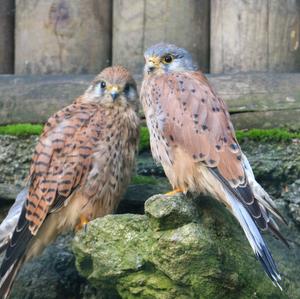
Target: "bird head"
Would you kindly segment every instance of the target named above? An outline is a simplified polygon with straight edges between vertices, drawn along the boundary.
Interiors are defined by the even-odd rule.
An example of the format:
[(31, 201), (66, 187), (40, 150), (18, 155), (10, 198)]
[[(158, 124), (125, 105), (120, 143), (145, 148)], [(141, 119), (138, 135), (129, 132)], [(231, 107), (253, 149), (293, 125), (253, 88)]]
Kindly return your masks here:
[(145, 61), (145, 65), (144, 72), (146, 75), (157, 74), (161, 74), (179, 71), (195, 70), (198, 68), (193, 61), (190, 53), (186, 49), (177, 47), (176, 45), (163, 43), (158, 44), (154, 45), (147, 49), (144, 54)]
[(128, 70), (121, 66), (113, 66), (104, 69), (93, 81), (86, 91), (85, 90), (84, 99), (85, 101), (108, 105), (108, 106), (117, 105), (131, 105), (137, 108), (138, 98), (136, 83), (131, 75)]

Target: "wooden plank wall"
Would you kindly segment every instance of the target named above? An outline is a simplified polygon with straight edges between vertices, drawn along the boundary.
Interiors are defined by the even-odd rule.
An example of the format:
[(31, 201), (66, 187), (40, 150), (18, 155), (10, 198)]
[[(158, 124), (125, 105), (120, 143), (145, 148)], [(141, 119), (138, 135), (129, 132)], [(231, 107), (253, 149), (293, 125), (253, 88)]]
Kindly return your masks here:
[[(140, 80), (143, 66), (143, 53), (149, 45), (162, 41), (175, 43), (189, 50), (202, 71), (220, 74), (216, 77), (211, 77), (212, 83), (228, 102), (235, 122), (239, 128), (258, 126), (265, 127), (292, 125), (300, 126), (299, 112), (300, 108), (298, 83), (300, 70), (300, 0), (124, 0), (1, 0), (0, 11), (0, 73), (16, 73), (15, 77), (0, 77), (0, 124), (29, 121), (34, 123), (44, 121), (47, 116), (80, 93), (90, 75), (82, 79), (81, 74), (95, 74), (110, 63), (126, 65)], [(78, 74), (72, 81), (64, 85), (64, 74)], [(63, 74), (47, 79), (48, 74), (54, 75)], [(276, 79), (281, 73), (283, 78)], [(48, 81), (52, 84), (43, 84)]]
[(108, 0), (95, 0), (91, 1), (71, 0), (16, 0), (16, 32), (15, 69), (15, 74), (48, 74), (71, 73), (97, 73), (101, 69), (111, 64), (111, 31), (112, 1)]
[(253, 0), (249, 1), (231, 0), (211, 0), (211, 42), (210, 71), (213, 73), (227, 73), (241, 71), (277, 71), (281, 72), (294, 71), (300, 71), (300, 0)]
[[(291, 74), (283, 73), (239, 73), (235, 74), (208, 75), (208, 79), (218, 94), (228, 103), (233, 121), (237, 128), (242, 129), (257, 127), (258, 128), (288, 127), (299, 130), (300, 126), (299, 116), (300, 114), (300, 73)], [(88, 75), (57, 75), (49, 76), (45, 75), (33, 76), (11, 76), (0, 77), (0, 125), (11, 123), (22, 123), (27, 122), (42, 123), (46, 121), (51, 114), (72, 102), (77, 97), (82, 94), (94, 76)], [(141, 76), (135, 76), (139, 88), (141, 84)]]
[(234, 0), (140, 0), (93, 0), (89, 1), (73, 0), (16, 0), (15, 35), (13, 25), (13, 0), (2, 0), (0, 8), (0, 27), (0, 73), (11, 73), (13, 53), (15, 52), (15, 74), (26, 74), (95, 73), (111, 63), (125, 65), (134, 73), (140, 73), (143, 65), (143, 53), (148, 46), (161, 41), (171, 42), (188, 48), (203, 72), (222, 73), (257, 71), (270, 71), (291, 72), (300, 71), (300, 0), (250, 0), (246, 1)]
[(14, 17), (15, 13), (14, 6), (14, 1), (10, 0), (1, 0), (0, 11), (0, 74), (6, 74), (14, 72)]
[(209, 0), (164, 0), (147, 0), (143, 1), (127, 0), (114, 0), (113, 15), (113, 64), (122, 64), (127, 67), (134, 73), (141, 73), (144, 64), (143, 53), (149, 46), (162, 41), (176, 44), (189, 50), (202, 71), (209, 72)]

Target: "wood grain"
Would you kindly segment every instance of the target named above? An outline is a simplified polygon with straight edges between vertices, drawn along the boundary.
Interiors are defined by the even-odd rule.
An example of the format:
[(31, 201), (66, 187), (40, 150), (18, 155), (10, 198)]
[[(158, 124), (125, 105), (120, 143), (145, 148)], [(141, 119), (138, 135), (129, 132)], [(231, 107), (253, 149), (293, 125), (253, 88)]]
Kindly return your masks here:
[(76, 0), (68, 1), (60, 0), (16, 0), (16, 46), (15, 69), (17, 74), (90, 73), (96, 73), (104, 67), (109, 65), (111, 61), (111, 13), (112, 5), (110, 0), (103, 0), (84, 1)]
[(242, 71), (278, 71), (283, 72), (300, 70), (300, 0), (253, 0), (249, 1), (231, 0), (211, 0), (211, 56), (210, 60), (212, 73), (226, 73)]
[(14, 73), (14, 1), (10, 0), (2, 0), (0, 7), (0, 73), (3, 74)]
[(180, 0), (176, 1), (168, 0), (164, 1), (156, 0), (135, 1), (133, 0), (115, 0), (113, 10), (113, 64), (121, 64), (128, 68), (132, 73), (140, 73), (143, 67), (143, 52), (150, 46), (156, 43), (163, 41), (175, 44), (186, 48), (190, 51), (202, 70), (208, 71), (209, 61), (209, 0)]

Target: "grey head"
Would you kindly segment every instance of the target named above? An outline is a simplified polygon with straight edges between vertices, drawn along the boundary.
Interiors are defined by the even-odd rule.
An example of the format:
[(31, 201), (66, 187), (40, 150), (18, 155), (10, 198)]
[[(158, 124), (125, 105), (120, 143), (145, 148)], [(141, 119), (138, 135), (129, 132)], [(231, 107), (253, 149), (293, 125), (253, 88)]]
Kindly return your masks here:
[(197, 65), (194, 63), (191, 55), (186, 49), (178, 47), (176, 45), (164, 43), (159, 43), (152, 46), (146, 50), (144, 54), (145, 60), (145, 69), (144, 67), (145, 74), (151, 74), (155, 73), (158, 74), (169, 73), (179, 71), (194, 71), (198, 69)]

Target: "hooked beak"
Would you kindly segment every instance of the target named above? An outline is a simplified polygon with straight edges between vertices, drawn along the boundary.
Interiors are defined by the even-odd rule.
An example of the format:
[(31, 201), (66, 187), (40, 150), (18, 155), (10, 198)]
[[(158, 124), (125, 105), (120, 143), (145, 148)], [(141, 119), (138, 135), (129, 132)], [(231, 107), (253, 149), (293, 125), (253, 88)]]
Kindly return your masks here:
[(114, 101), (116, 100), (116, 99), (119, 95), (119, 93), (117, 92), (111, 92), (111, 96)]
[(145, 67), (145, 71), (149, 74), (155, 71), (155, 70), (160, 68), (160, 58), (158, 57), (152, 56), (147, 59)]
[(109, 91), (111, 96), (114, 102), (116, 99), (117, 99), (120, 93), (119, 87), (114, 85), (114, 86), (111, 87)]

